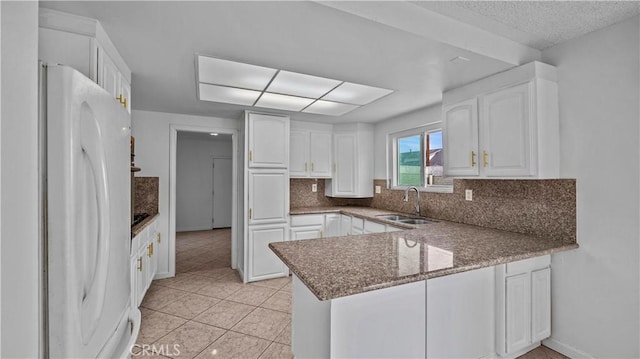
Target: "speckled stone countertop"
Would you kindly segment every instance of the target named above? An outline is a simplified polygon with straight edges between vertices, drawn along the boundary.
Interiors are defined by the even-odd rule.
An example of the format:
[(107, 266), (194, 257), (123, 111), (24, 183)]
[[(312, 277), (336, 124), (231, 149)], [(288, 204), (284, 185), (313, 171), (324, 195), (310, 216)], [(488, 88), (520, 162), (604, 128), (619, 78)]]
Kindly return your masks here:
[(151, 215), (143, 220), (143, 221), (139, 223), (135, 226), (131, 228), (131, 238), (135, 237), (137, 235), (143, 231), (149, 224), (159, 216), (159, 213), (154, 213), (156, 214)]
[[(274, 252), (307, 287), (321, 300), (326, 300), (477, 269), (577, 248), (577, 243), (559, 238), (543, 238), (447, 221), (436, 220), (428, 224), (417, 226), (406, 226), (416, 228), (403, 231), (273, 243), (268, 245)], [(353, 215), (400, 227), (398, 223), (377, 218), (376, 215), (396, 212), (377, 209), (358, 207), (324, 207), (320, 208), (297, 208), (290, 211), (291, 215), (336, 212)]]

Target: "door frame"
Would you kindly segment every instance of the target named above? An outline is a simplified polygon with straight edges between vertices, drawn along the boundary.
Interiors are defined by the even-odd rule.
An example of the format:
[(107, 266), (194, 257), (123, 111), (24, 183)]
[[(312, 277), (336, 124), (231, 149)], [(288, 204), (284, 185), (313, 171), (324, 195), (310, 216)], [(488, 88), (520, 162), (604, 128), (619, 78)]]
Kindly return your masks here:
[[(209, 158), (211, 158), (211, 162), (214, 163), (216, 159), (227, 159), (231, 160), (232, 164), (232, 172), (236, 173), (233, 171), (234, 160), (232, 156), (222, 156), (214, 155)], [(214, 191), (212, 198), (213, 196), (212, 205), (212, 219), (214, 215), (213, 207), (214, 208), (215, 206), (215, 193)], [(213, 187), (215, 184), (214, 175), (215, 169), (212, 168), (212, 190), (213, 192)], [(233, 188), (233, 183), (236, 183), (235, 182), (232, 175), (232, 190), (233, 192), (234, 186)], [(232, 192), (232, 202), (233, 204), (233, 194)], [(233, 216), (232, 218), (232, 224), (233, 226)], [(233, 227), (232, 226), (232, 231), (233, 231)], [(212, 222), (212, 226), (213, 228), (213, 224)]]
[(238, 130), (230, 128), (223, 128), (211, 126), (204, 126), (184, 125), (170, 124), (170, 148), (169, 183), (170, 188), (169, 201), (169, 276), (175, 276), (176, 256), (176, 233), (175, 229), (176, 223), (176, 197), (177, 135), (179, 131), (209, 133), (214, 132), (222, 134), (230, 134), (232, 137), (232, 201), (231, 246), (231, 269), (237, 269), (237, 236), (238, 220), (237, 216), (238, 196), (238, 170), (237, 166), (238, 144)]

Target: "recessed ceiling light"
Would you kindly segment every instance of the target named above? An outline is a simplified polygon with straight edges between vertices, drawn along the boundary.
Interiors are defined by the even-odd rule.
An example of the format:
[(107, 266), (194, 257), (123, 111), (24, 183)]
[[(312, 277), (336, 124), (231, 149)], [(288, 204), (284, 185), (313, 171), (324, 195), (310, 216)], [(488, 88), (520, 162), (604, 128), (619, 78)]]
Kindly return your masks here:
[(280, 71), (269, 85), (266, 91), (274, 93), (313, 98), (319, 98), (340, 84), (342, 81), (325, 78), (287, 71)]
[(324, 100), (339, 102), (358, 105), (365, 105), (374, 101), (393, 92), (392, 90), (345, 82), (329, 93), (321, 98)]
[(269, 93), (264, 92), (256, 104), (256, 106), (270, 108), (285, 110), (290, 111), (300, 111), (311, 104), (314, 100), (314, 99), (299, 97), (284, 95)]
[(199, 96), (200, 100), (226, 103), (249, 106), (253, 105), (262, 92), (258, 91), (248, 90), (230, 87), (220, 86), (200, 83), (199, 86)]
[(335, 116), (340, 116), (354, 110), (360, 106), (348, 104), (321, 100), (318, 100), (303, 110), (302, 112), (307, 113)]
[(218, 133), (213, 132), (208, 134), (211, 136), (218, 136)]
[(261, 91), (265, 89), (278, 70), (275, 69), (225, 60), (210, 57), (198, 56), (198, 64), (199, 82), (228, 86)]

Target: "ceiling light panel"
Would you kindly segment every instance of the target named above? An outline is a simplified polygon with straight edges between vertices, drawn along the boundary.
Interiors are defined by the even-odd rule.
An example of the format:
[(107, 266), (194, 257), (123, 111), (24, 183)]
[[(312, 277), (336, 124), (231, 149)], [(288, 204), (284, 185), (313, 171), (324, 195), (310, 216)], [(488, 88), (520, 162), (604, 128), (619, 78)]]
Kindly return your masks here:
[(221, 85), (261, 91), (265, 89), (277, 71), (276, 69), (241, 63), (204, 56), (198, 56), (198, 72), (199, 82), (203, 82), (211, 84)]
[(324, 100), (333, 101), (358, 105), (365, 105), (374, 101), (393, 92), (393, 90), (391, 90), (358, 84), (345, 82), (329, 93), (321, 98)]
[(286, 71), (280, 71), (276, 76), (267, 89), (267, 92), (313, 98), (319, 98), (340, 84), (342, 81), (292, 72)]
[(334, 102), (321, 100), (318, 100), (303, 110), (302, 112), (316, 114), (334, 116), (340, 116), (347, 113), (353, 111), (360, 106), (354, 105)]
[(257, 100), (261, 93), (260, 91), (247, 90), (231, 87), (220, 86), (200, 83), (199, 86), (199, 99), (209, 101), (226, 103), (249, 106), (252, 106), (256, 100)]
[(291, 111), (300, 111), (312, 103), (314, 99), (284, 95), (269, 93), (265, 92), (260, 98), (256, 104), (256, 106)]

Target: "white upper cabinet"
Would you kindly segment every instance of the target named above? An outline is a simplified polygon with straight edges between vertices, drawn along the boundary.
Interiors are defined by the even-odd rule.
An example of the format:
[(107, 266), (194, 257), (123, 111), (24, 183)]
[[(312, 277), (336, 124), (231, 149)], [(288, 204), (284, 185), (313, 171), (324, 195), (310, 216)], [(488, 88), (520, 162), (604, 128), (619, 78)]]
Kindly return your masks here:
[(443, 139), (443, 146), (447, 148), (445, 159), (445, 166), (448, 176), (474, 176), (479, 174), (478, 157), (478, 131), (477, 108), (477, 100), (475, 98), (443, 107), (444, 127), (443, 131), (445, 135)]
[(445, 174), (449, 176), (464, 177), (477, 176), (499, 178), (559, 178), (559, 131), (557, 77), (555, 67), (537, 62), (532, 62), (478, 81), (443, 94), (443, 120), (445, 156)]
[(323, 124), (296, 122), (292, 121), (290, 136), (290, 161), (289, 165), (290, 175), (293, 178), (331, 178), (332, 142), (332, 126)]
[(333, 169), (332, 179), (326, 181), (325, 190), (326, 196), (333, 197), (364, 198), (373, 197), (373, 130), (371, 125), (359, 123), (357, 124), (347, 124), (334, 126), (333, 144)]
[(253, 168), (288, 168), (289, 160), (289, 118), (284, 116), (247, 112), (248, 120), (248, 167)]
[(105, 89), (130, 113), (131, 109), (131, 72), (101, 25), (97, 20), (44, 8), (39, 8), (39, 59), (47, 63), (67, 65), (79, 71)]

